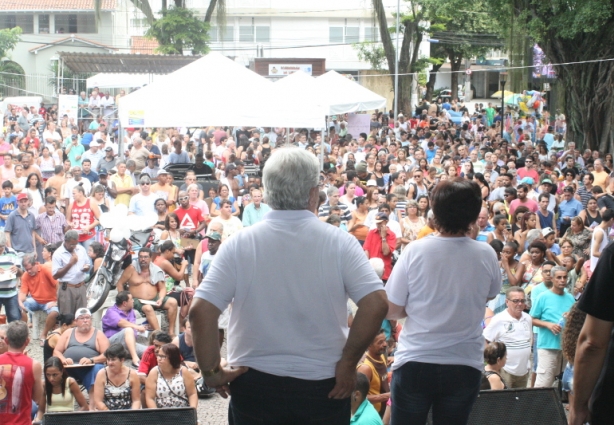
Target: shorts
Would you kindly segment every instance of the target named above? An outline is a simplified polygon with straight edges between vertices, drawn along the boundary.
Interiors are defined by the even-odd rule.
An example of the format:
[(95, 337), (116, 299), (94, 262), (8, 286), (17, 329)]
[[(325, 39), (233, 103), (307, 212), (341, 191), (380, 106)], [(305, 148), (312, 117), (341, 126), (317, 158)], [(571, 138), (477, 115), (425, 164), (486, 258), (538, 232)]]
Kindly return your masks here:
[(48, 303), (43, 304), (39, 303), (31, 297), (27, 297), (23, 303), (26, 308), (28, 312), (45, 311), (46, 314), (53, 312), (59, 313), (59, 310), (57, 306), (51, 307), (52, 308), (47, 308)]
[[(139, 313), (144, 314), (142, 310), (143, 306), (148, 304), (145, 304), (141, 303), (140, 299), (136, 298), (134, 298), (134, 309), (138, 311)], [(164, 297), (162, 304), (160, 307), (156, 306), (150, 306), (155, 310), (161, 310), (170, 298), (168, 295)], [(151, 301), (158, 301), (160, 295), (156, 295)]]
[(534, 332), (533, 337), (533, 357), (532, 372), (536, 374), (538, 363), (538, 351), (537, 346), (538, 334)]

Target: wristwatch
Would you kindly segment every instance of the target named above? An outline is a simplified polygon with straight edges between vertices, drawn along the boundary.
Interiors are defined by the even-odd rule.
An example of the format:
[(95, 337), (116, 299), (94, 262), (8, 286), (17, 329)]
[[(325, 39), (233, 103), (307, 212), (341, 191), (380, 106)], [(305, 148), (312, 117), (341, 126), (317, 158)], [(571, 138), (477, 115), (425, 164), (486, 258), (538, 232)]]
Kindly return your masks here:
[(221, 370), (219, 365), (214, 368), (214, 369), (207, 371), (202, 372), (202, 375), (205, 377), (210, 377), (216, 374)]

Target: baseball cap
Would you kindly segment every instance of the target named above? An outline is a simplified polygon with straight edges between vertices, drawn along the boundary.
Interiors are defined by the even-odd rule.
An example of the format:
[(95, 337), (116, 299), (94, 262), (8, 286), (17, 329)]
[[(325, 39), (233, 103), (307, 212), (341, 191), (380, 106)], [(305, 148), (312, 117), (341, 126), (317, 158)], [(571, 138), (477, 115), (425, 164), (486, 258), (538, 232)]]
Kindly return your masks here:
[(158, 176), (161, 175), (166, 175), (170, 174), (167, 170), (163, 169), (158, 172)]
[(221, 241), (222, 237), (220, 233), (216, 232), (212, 232), (208, 234), (205, 237), (212, 240)]
[(91, 312), (89, 309), (85, 308), (78, 308), (75, 314), (75, 318), (78, 318), (83, 315), (87, 315), (91, 316)]
[(90, 147), (98, 147), (99, 145), (100, 144), (96, 141), (92, 141), (91, 143), (90, 141)]
[(545, 237), (546, 237), (551, 234), (555, 233), (553, 229), (549, 227), (545, 227), (547, 228), (542, 229), (542, 236)]
[(389, 219), (389, 218), (387, 214), (383, 212), (379, 212), (376, 216), (375, 219), (375, 223), (378, 224), (384, 221), (388, 221)]
[(542, 180), (542, 184), (548, 184), (552, 185), (554, 183), (549, 179), (547, 178)]
[(366, 172), (367, 170), (367, 166), (366, 162), (359, 162), (355, 167), (356, 172)]
[(26, 199), (27, 201), (28, 197), (27, 194), (23, 193), (19, 193), (17, 196), (17, 199), (18, 201)]
[(99, 176), (107, 176), (108, 174), (108, 173), (106, 169), (101, 169), (98, 173)]
[(228, 171), (236, 169), (236, 165), (233, 163), (231, 163), (226, 166), (226, 170)]
[(114, 149), (110, 146), (109, 146), (105, 148), (105, 151), (111, 151)]
[(377, 182), (374, 180), (369, 180), (368, 182), (367, 180), (366, 187), (377, 187)]
[(529, 177), (525, 177), (519, 182), (522, 183), (528, 184), (533, 186), (534, 182), (533, 178)]
[(71, 139), (78, 139), (78, 135), (71, 135)]

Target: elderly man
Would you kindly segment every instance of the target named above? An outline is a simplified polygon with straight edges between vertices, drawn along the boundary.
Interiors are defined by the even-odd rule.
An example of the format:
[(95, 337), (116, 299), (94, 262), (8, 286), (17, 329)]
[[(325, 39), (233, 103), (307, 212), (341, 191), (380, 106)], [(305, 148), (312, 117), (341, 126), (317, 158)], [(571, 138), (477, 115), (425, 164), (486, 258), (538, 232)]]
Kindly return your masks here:
[[(83, 155), (83, 163), (87, 160), (89, 160), (91, 165), (90, 169), (92, 170), (93, 175), (95, 175), (99, 168), (100, 161), (105, 157), (105, 153), (101, 150), (104, 149), (104, 145), (102, 145), (102, 139), (98, 139), (91, 142), (90, 147)], [(98, 179), (92, 180), (85, 172), (85, 165), (84, 167), (84, 176), (89, 179), (90, 179), (91, 183), (95, 183)]]
[(167, 311), (169, 323), (169, 333), (173, 335), (178, 305), (175, 299), (167, 296), (167, 292), (164, 272), (151, 261), (151, 250), (148, 248), (142, 248), (138, 254), (138, 259), (125, 269), (117, 283), (117, 287), (122, 291), (129, 290), (134, 298), (134, 308), (142, 314), (146, 315), (147, 321), (151, 328), (156, 330), (161, 328), (156, 317), (155, 311), (163, 309)]
[(509, 288), (506, 292), (506, 301), (507, 309), (493, 317), (483, 332), (486, 342), (503, 342), (507, 348), (507, 361), (500, 373), (508, 388), (526, 388), (530, 372), (529, 361), (531, 355), (532, 337), (532, 318), (523, 311), (526, 306), (526, 296), (522, 288), (516, 286)]
[(272, 210), (267, 204), (262, 204), (262, 193), (259, 189), (255, 189), (251, 191), (251, 198), (252, 202), (247, 205), (244, 209), (242, 220), (243, 227), (248, 227), (255, 224), (259, 222), (263, 219), (265, 214)]
[(54, 253), (52, 259), (52, 268), (53, 278), (58, 280), (59, 285), (57, 298), (59, 310), (61, 314), (73, 314), (77, 309), (87, 307), (87, 302), (86, 287), (84, 281), (90, 268), (90, 260), (84, 247), (78, 243), (79, 233), (74, 230), (69, 230), (64, 236), (64, 242)]
[(318, 209), (318, 216), (320, 220), (326, 222), (330, 214), (330, 208), (337, 205), (341, 208), (342, 212), (341, 217), (343, 221), (347, 223), (351, 218), (351, 214), (348, 206), (339, 202), (340, 194), (338, 188), (332, 186), (328, 188), (327, 193), (328, 200)]
[(475, 240), (482, 242), (487, 242), (488, 235), (496, 229), (491, 225), (488, 220), (489, 215), (488, 213), (488, 209), (482, 208), (478, 216), (477, 224), (479, 228), (478, 234)]
[(7, 246), (4, 233), (0, 233), (0, 306), (3, 305), (9, 322), (20, 320), (21, 316), (19, 305), (17, 283), (18, 285), (18, 279), (22, 274), (21, 266), (22, 262), (16, 251)]
[[(231, 390), (230, 412), (238, 424), (256, 421), (267, 423), (295, 422), (318, 421), (333, 423), (348, 423), (350, 419), (350, 397), (355, 387), (357, 363), (379, 329), (387, 310), (386, 298), (381, 283), (353, 237), (318, 220), (313, 214), (319, 202), (319, 164), (315, 156), (301, 149), (290, 147), (276, 150), (267, 161), (264, 170), (263, 185), (267, 188), (266, 201), (272, 209), (266, 220), (234, 235), (217, 254), (195, 295), (190, 312), (196, 357), (207, 386), (216, 388), (224, 397)], [(228, 362), (230, 367), (221, 367), (218, 325), (218, 318), (232, 301), (234, 306), (230, 314)], [(359, 306), (348, 337), (346, 294)], [(283, 329), (270, 333), (275, 323), (284, 323)], [(266, 400), (258, 394), (268, 388)], [(303, 399), (308, 393), (310, 402), (306, 406)], [(250, 287), (258, 287), (258, 291), (249, 291)], [(236, 268), (237, 260), (243, 267)]]
[(36, 218), (28, 209), (29, 204), (28, 195), (24, 193), (17, 194), (18, 208), (9, 214), (4, 230), (6, 238), (6, 245), (21, 254), (35, 252), (35, 238)]
[(143, 145), (143, 140), (140, 138), (138, 138), (133, 141), (133, 145), (130, 151), (130, 159), (134, 161), (136, 166), (135, 173), (137, 175), (141, 174), (142, 169), (146, 167), (146, 162), (149, 157), (150, 153)]
[(147, 175), (142, 175), (139, 180), (139, 184), (141, 189), (141, 192), (133, 196), (130, 200), (128, 211), (129, 215), (145, 216), (147, 214), (157, 214), (154, 204), (156, 200), (160, 197), (151, 191), (151, 178)]
[(53, 277), (51, 271), (48, 267), (42, 267), (36, 260), (36, 254), (32, 253), (28, 253), (24, 257), (22, 261), (25, 272), (21, 278), (21, 285), (19, 295), (19, 305), (22, 310), (26, 310), (31, 313), (42, 310), (48, 315), (45, 324), (40, 335), (40, 340), (45, 340), (49, 331), (56, 325), (57, 319), (59, 312), (57, 305), (57, 282)]
[(99, 370), (103, 369), (106, 361), (104, 353), (110, 345), (109, 341), (103, 332), (93, 327), (91, 313), (87, 308), (79, 308), (75, 313), (76, 327), (68, 330), (61, 335), (53, 351), (53, 355), (59, 358), (63, 365), (82, 365), (82, 367), (72, 368), (68, 370), (69, 375), (75, 379), (89, 391), (90, 409), (93, 410), (93, 392), (95, 379)]
[[(7, 351), (0, 355), (0, 398), (2, 402), (0, 412), (0, 423), (15, 425), (28, 425), (32, 423), (32, 410), (33, 402), (40, 402), (43, 395), (42, 381), (41, 380), (42, 368), (41, 364), (24, 353), (30, 341), (27, 324), (21, 321), (17, 321), (8, 325), (4, 341), (8, 344)], [(7, 388), (11, 390), (9, 394)]]
[(117, 173), (111, 177), (110, 181), (113, 183), (117, 194), (115, 201), (115, 205), (122, 204), (129, 206), (131, 197), (139, 192), (139, 188), (134, 186), (132, 178), (126, 171), (127, 167), (125, 161), (119, 161), (117, 164)]
[(138, 367), (140, 358), (143, 354), (147, 347), (136, 342), (137, 332), (145, 332), (148, 330), (146, 326), (137, 324), (134, 309), (134, 297), (127, 291), (122, 291), (117, 294), (115, 304), (108, 309), (102, 319), (102, 329), (110, 344), (118, 343), (128, 350), (131, 356), (133, 366)]

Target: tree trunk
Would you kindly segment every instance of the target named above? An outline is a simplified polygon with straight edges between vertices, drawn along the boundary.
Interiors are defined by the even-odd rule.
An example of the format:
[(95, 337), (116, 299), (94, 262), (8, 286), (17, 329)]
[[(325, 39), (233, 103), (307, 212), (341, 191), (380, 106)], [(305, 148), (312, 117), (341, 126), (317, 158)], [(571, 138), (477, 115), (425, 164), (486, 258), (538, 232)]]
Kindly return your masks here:
[(463, 56), (457, 52), (451, 51), (449, 55), (449, 58), (451, 66), (451, 98), (454, 100), (458, 99), (458, 82), (459, 72), (462, 64)]
[(210, 2), (206, 12), (204, 21), (208, 23), (210, 23), (214, 11), (217, 3), (217, 0), (210, 0)]
[(426, 85), (426, 92), (425, 97), (430, 103), (433, 97), (434, 87), (436, 82), (438, 70), (442, 67), (443, 63), (439, 65), (433, 65), (431, 70), (429, 73), (429, 79)]

